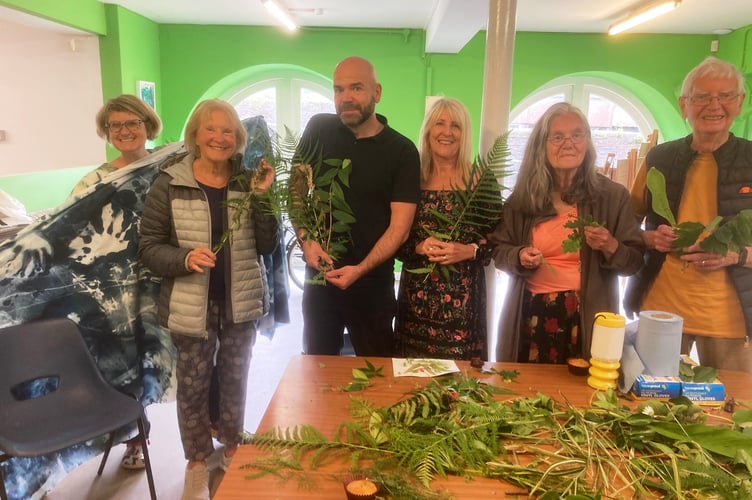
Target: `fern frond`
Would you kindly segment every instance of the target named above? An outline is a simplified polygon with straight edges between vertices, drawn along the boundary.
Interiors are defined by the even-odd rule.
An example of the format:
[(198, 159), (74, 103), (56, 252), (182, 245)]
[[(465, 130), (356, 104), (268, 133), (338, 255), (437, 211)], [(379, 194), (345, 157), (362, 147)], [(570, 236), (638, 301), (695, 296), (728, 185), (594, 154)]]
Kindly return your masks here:
[[(633, 439), (646, 427), (668, 422), (675, 426), (687, 415), (686, 405), (666, 406), (667, 415), (651, 417), (623, 405), (613, 393), (600, 394), (590, 407), (581, 410), (569, 404), (561, 405), (544, 394), (501, 401), (494, 396), (499, 386), (488, 386), (466, 376), (438, 378), (391, 406), (376, 408), (366, 402), (353, 399), (353, 412), (358, 421), (341, 424), (334, 440), (327, 440), (318, 432), (306, 426), (275, 430), (253, 436), (252, 442), (274, 453), (245, 467), (284, 478), (297, 474), (305, 455), (313, 468), (334, 458), (348, 464), (355, 471), (365, 462), (374, 472), (372, 476), (396, 498), (433, 498), (428, 487), (435, 478), (454, 475), (470, 478), (480, 475), (500, 479), (523, 488), (530, 497), (561, 498), (576, 494), (578, 498), (598, 498), (651, 497), (662, 494), (690, 499), (709, 498), (750, 498), (750, 475), (744, 461), (708, 451), (690, 435), (715, 436), (717, 429), (695, 424), (683, 427), (686, 432), (669, 439), (671, 432), (649, 441), (640, 450), (625, 444), (619, 433), (635, 432)], [(398, 496), (394, 492), (410, 488), (398, 477), (413, 476), (426, 490), (412, 495)]]
[[(437, 222), (437, 228), (427, 233), (443, 241), (456, 241), (459, 234), (467, 234), (474, 240), (485, 240), (488, 234), (500, 221), (504, 196), (503, 192), (508, 189), (503, 183), (503, 179), (511, 174), (511, 154), (507, 143), (509, 134), (508, 132), (497, 138), (485, 158), (476, 158), (468, 175), (462, 177), (462, 186), (452, 186), (452, 196), (455, 201), (449, 214), (431, 211)], [(456, 269), (443, 264), (430, 263), (426, 268), (407, 270), (412, 273), (431, 272), (437, 270), (445, 280), (449, 280), (449, 273)]]

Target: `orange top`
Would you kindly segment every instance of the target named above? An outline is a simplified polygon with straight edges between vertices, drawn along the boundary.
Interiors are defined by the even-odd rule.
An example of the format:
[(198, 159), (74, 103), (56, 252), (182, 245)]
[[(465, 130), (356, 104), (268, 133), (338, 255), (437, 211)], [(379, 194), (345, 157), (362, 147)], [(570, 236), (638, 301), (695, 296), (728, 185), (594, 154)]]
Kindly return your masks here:
[(574, 206), (570, 211), (559, 214), (555, 217), (540, 223), (534, 227), (532, 234), (532, 245), (541, 251), (546, 261), (528, 278), (526, 286), (528, 290), (536, 294), (580, 289), (580, 275), (579, 252), (567, 253), (562, 252), (562, 244), (574, 230), (563, 227), (570, 217), (577, 217), (577, 210)]

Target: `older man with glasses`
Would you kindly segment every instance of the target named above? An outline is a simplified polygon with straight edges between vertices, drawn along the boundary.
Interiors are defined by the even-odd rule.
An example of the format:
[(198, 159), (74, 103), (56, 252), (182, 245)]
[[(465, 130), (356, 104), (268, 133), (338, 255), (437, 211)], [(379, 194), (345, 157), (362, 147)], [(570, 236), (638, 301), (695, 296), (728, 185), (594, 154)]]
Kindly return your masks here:
[(752, 266), (748, 258), (748, 247), (722, 254), (706, 252), (697, 244), (680, 250), (674, 246), (677, 236), (673, 227), (652, 208), (650, 195), (646, 188), (647, 169), (655, 167), (665, 175), (668, 201), (677, 223), (692, 221), (707, 225), (718, 215), (727, 220), (745, 209), (752, 208), (752, 141), (736, 137), (730, 131), (734, 119), (740, 114), (745, 97), (743, 75), (734, 65), (709, 56), (688, 73), (683, 84), (678, 106), (692, 128), (692, 135), (657, 146), (650, 151), (632, 189), (633, 207), (639, 216), (645, 216), (644, 240), (648, 248), (644, 268), (630, 280), (625, 299), (625, 309), (632, 314), (645, 309), (667, 311), (683, 317), (682, 352), (688, 353), (694, 343), (701, 365), (752, 372), (752, 348), (749, 343), (752, 332)]

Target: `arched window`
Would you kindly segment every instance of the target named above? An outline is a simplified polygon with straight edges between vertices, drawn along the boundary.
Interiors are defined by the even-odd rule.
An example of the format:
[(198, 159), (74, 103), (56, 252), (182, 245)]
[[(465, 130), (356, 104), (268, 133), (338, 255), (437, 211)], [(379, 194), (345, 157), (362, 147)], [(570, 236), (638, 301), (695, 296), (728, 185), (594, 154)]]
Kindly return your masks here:
[(318, 80), (307, 74), (299, 74), (293, 71), (276, 72), (257, 75), (256, 81), (247, 81), (226, 94), (225, 99), (235, 107), (241, 119), (262, 114), (270, 129), (270, 133), (284, 136), (286, 126), (295, 134), (301, 134), (311, 117), (320, 112), (334, 112), (333, 93), (330, 83), (323, 79)]
[[(588, 118), (597, 154), (596, 166), (604, 166), (608, 154), (613, 153), (616, 159), (626, 159), (629, 151), (638, 147), (657, 126), (656, 121), (641, 101), (628, 91), (608, 81), (591, 77), (565, 77), (554, 80), (525, 98), (512, 110), (509, 143), (513, 164), (516, 171), (521, 161), (528, 138), (535, 123), (546, 109), (556, 102), (569, 102), (581, 109)], [(516, 175), (507, 181), (510, 188), (514, 183)]]

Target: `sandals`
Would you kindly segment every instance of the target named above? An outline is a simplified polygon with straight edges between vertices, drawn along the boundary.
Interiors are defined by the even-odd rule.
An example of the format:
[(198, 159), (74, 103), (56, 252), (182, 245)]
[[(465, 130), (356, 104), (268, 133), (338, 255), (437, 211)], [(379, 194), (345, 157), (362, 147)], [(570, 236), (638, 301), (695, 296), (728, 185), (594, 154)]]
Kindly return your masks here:
[(121, 460), (121, 467), (130, 470), (137, 470), (145, 468), (145, 464), (143, 450), (142, 446), (139, 444), (132, 444), (128, 443), (126, 450)]

